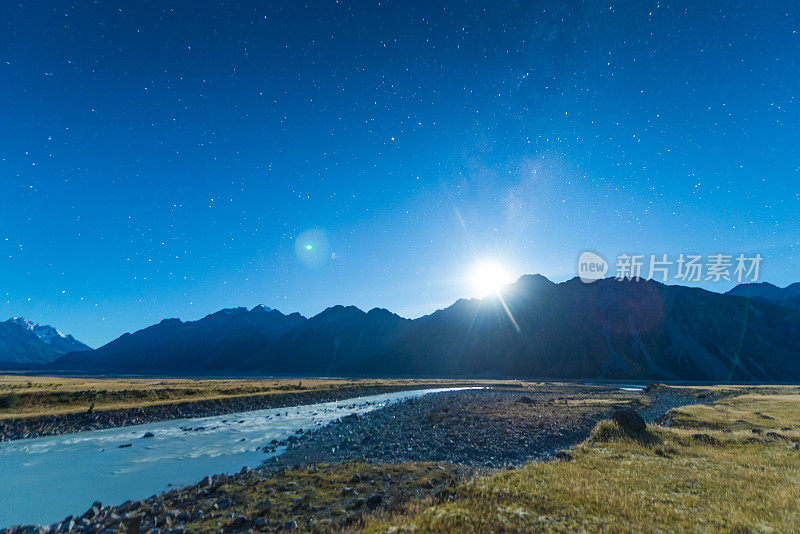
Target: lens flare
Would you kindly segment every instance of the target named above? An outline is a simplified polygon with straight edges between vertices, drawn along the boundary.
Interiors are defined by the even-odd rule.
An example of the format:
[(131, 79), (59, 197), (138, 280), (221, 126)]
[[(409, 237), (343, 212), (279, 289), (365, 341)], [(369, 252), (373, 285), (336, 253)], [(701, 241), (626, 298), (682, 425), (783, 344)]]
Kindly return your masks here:
[(331, 245), (330, 240), (326, 232), (320, 229), (310, 229), (300, 234), (295, 241), (295, 253), (300, 262), (309, 267), (320, 267), (325, 265), (330, 261), (331, 257), (330, 251)]

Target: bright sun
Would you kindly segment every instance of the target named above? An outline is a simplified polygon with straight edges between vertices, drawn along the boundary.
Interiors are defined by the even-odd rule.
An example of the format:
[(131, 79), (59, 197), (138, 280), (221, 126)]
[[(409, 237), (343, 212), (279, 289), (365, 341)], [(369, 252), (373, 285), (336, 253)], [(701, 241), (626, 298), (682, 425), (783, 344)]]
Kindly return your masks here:
[(475, 266), (470, 278), (474, 291), (482, 297), (498, 292), (507, 285), (513, 282), (513, 277), (505, 267), (498, 262), (482, 262)]

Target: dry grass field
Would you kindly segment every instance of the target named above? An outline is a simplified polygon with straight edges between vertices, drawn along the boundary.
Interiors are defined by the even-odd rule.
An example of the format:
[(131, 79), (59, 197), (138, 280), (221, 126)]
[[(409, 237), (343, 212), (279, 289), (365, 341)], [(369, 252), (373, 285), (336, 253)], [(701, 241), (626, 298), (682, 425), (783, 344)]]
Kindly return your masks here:
[(182, 379), (124, 378), (88, 378), (0, 375), (0, 419), (7, 419), (76, 413), (92, 410), (111, 410), (236, 397), (266, 395), (280, 395), (289, 392), (327, 391), (331, 390), (377, 386), (405, 388), (412, 387), (444, 387), (467, 382), (446, 380), (328, 379)]
[[(771, 387), (752, 392), (753, 388), (742, 388), (743, 395), (726, 397), (711, 406), (688, 406), (672, 411), (671, 426), (651, 426), (645, 435), (626, 436), (613, 421), (599, 423), (591, 438), (572, 449), (573, 460), (530, 464), (524, 467), (474, 479), (458, 486), (454, 502), (426, 506), (409, 515), (365, 524), (372, 531), (483, 532), (532, 531), (563, 532), (793, 532), (800, 526), (800, 390), (795, 387)], [(736, 391), (726, 385), (726, 392)]]
[[(120, 529), (141, 518), (161, 521), (165, 510), (186, 510), (185, 528), (202, 532), (282, 529), (290, 524), (299, 531), (438, 532), (793, 532), (800, 522), (800, 388), (794, 386), (731, 386), (682, 388), (658, 386), (654, 399), (667, 390), (689, 390), (695, 399), (718, 399), (712, 405), (691, 404), (670, 411), (664, 425), (649, 425), (646, 431), (633, 435), (609, 420), (598, 423), (591, 435), (559, 460), (496, 470), (474, 469), (449, 463), (377, 463), (351, 462), (311, 465), (269, 473), (259, 470), (218, 480), (209, 486), (193, 486), (118, 508), (130, 519), (108, 519)], [(66, 413), (94, 408), (122, 407), (193, 400), (370, 386), (425, 387), (456, 385), (450, 381), (402, 380), (269, 380), (109, 379), (0, 376), (0, 398), (15, 397), (15, 405), (2, 408), (4, 416), (21, 417), (37, 413)], [(460, 416), (518, 426), (545, 419), (550, 412), (567, 426), (579, 412), (629, 402), (631, 393), (571, 384), (475, 381), (472, 385), (492, 385), (524, 392), (550, 390), (549, 397), (526, 397), (469, 408)], [(450, 413), (435, 414), (437, 425), (454, 426)]]

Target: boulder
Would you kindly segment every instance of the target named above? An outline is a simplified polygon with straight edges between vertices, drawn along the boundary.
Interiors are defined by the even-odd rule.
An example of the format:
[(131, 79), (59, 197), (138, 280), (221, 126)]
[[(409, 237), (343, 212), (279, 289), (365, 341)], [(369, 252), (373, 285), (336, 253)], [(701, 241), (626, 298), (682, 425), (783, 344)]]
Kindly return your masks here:
[(619, 425), (621, 429), (627, 433), (640, 433), (646, 431), (646, 424), (643, 418), (636, 413), (632, 408), (617, 408), (612, 414), (612, 419)]

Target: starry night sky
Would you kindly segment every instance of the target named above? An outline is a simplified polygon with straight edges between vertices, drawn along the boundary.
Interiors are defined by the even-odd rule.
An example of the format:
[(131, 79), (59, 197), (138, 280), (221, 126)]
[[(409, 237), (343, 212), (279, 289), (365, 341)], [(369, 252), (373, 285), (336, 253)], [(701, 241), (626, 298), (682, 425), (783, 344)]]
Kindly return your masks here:
[[(309, 315), (335, 303), (385, 307), (411, 318), (473, 295), (465, 277), (475, 262), (493, 257), (516, 275), (539, 272), (557, 282), (574, 277), (579, 253), (591, 248), (609, 259), (620, 253), (762, 253), (762, 278), (782, 286), (797, 280), (800, 216), (800, 3), (723, 1), (535, 2), (172, 2), (3, 2), (0, 30), (0, 319), (21, 315), (59, 328), (94, 346), (167, 317), (195, 319), (223, 307), (263, 305)], [(699, 285), (723, 292), (734, 283)]]

